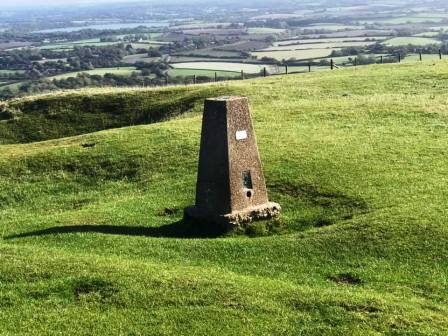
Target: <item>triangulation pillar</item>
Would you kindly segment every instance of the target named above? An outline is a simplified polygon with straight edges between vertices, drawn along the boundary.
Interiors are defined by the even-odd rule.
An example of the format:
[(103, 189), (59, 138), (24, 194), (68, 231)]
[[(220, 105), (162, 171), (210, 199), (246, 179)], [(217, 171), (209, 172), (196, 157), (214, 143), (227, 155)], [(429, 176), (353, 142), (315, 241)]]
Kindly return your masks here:
[(221, 97), (206, 100), (203, 119), (196, 196), (196, 205), (185, 209), (185, 218), (215, 223), (230, 228), (257, 220), (270, 219), (279, 215), (281, 209), (280, 204), (269, 202), (266, 186), (247, 98), (241, 97)]

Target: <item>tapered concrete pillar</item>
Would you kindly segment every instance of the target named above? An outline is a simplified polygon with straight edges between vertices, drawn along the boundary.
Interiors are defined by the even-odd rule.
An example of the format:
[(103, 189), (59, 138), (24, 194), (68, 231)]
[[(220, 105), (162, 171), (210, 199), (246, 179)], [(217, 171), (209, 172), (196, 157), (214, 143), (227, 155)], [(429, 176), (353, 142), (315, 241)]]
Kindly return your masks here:
[(186, 218), (210, 222), (229, 227), (241, 225), (256, 220), (274, 218), (280, 213), (280, 204), (269, 202), (266, 186), (251, 117), (247, 98), (239, 97), (221, 97), (206, 100), (203, 119), (196, 197), (196, 205), (185, 209)]

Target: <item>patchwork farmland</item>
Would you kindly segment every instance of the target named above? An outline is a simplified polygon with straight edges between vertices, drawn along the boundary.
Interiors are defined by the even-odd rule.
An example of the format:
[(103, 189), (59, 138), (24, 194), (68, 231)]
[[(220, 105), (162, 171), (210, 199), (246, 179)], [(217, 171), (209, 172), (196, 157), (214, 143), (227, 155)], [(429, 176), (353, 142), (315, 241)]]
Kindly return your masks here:
[[(240, 20), (229, 20), (229, 9), (218, 10), (210, 9), (212, 16), (193, 10), (190, 16), (173, 19), (154, 20), (147, 19), (131, 23), (116, 17), (105, 19), (92, 17), (85, 20), (75, 20), (60, 28), (54, 27), (46, 29), (47, 23), (41, 22), (42, 29), (31, 29), (25, 33), (16, 32), (20, 38), (15, 40), (8, 37), (14, 30), (14, 22), (10, 22), (10, 29), (0, 33), (0, 48), (6, 55), (0, 61), (0, 97), (8, 98), (52, 90), (90, 86), (156, 86), (191, 82), (192, 78), (199, 78), (203, 81), (234, 79), (265, 74), (277, 74), (285, 72), (287, 67), (292, 72), (303, 72), (330, 69), (330, 62), (339, 67), (377, 63), (420, 60), (420, 53), (425, 60), (448, 57), (448, 14), (442, 6), (434, 5), (426, 8), (407, 4), (400, 5), (392, 0), (390, 4), (369, 4), (361, 6), (329, 5), (325, 12), (311, 8), (307, 4), (283, 5), (275, 9), (252, 8), (233, 10), (232, 14)], [(1, 34), (6, 34), (3, 40)]]

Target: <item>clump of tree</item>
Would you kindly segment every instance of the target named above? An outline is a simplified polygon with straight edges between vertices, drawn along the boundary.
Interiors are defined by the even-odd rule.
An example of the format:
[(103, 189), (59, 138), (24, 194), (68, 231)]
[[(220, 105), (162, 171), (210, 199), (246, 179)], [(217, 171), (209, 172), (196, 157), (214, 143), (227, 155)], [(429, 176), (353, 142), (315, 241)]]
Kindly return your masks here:
[[(77, 76), (61, 79), (41, 78), (37, 77), (32, 81), (21, 84), (16, 91), (6, 88), (0, 91), (0, 99), (8, 99), (19, 96), (34, 94), (55, 90), (68, 89), (76, 89), (88, 87), (107, 87), (112, 86), (116, 87), (143, 86), (159, 86), (166, 83), (169, 66), (165, 61), (155, 61), (147, 63), (141, 62), (136, 64), (137, 70), (129, 76), (108, 73), (104, 75), (91, 75), (87, 73), (79, 73)], [(171, 83), (177, 83), (181, 79), (170, 79)]]
[[(30, 49), (14, 50), (3, 52), (0, 56), (0, 68), (6, 70), (11, 69), (13, 73), (8, 75), (15, 79), (29, 79), (34, 80), (43, 77), (55, 75), (70, 72), (95, 69), (93, 68), (113, 67), (121, 65), (122, 58), (129, 53), (122, 44), (108, 46), (90, 46), (76, 47), (72, 50), (51, 51), (51, 50)], [(15, 70), (21, 70), (20, 73)]]

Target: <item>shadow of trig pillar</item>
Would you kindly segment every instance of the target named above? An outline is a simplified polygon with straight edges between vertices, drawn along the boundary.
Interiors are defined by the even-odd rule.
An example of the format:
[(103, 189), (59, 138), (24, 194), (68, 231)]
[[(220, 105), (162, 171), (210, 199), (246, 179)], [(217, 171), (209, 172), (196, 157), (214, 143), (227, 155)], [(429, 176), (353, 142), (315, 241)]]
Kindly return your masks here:
[(247, 98), (239, 97), (221, 97), (206, 100), (203, 119), (196, 196), (196, 205), (185, 209), (185, 218), (214, 223), (227, 228), (238, 226), (257, 220), (270, 219), (276, 217), (281, 211), (280, 204), (269, 202), (266, 186)]

